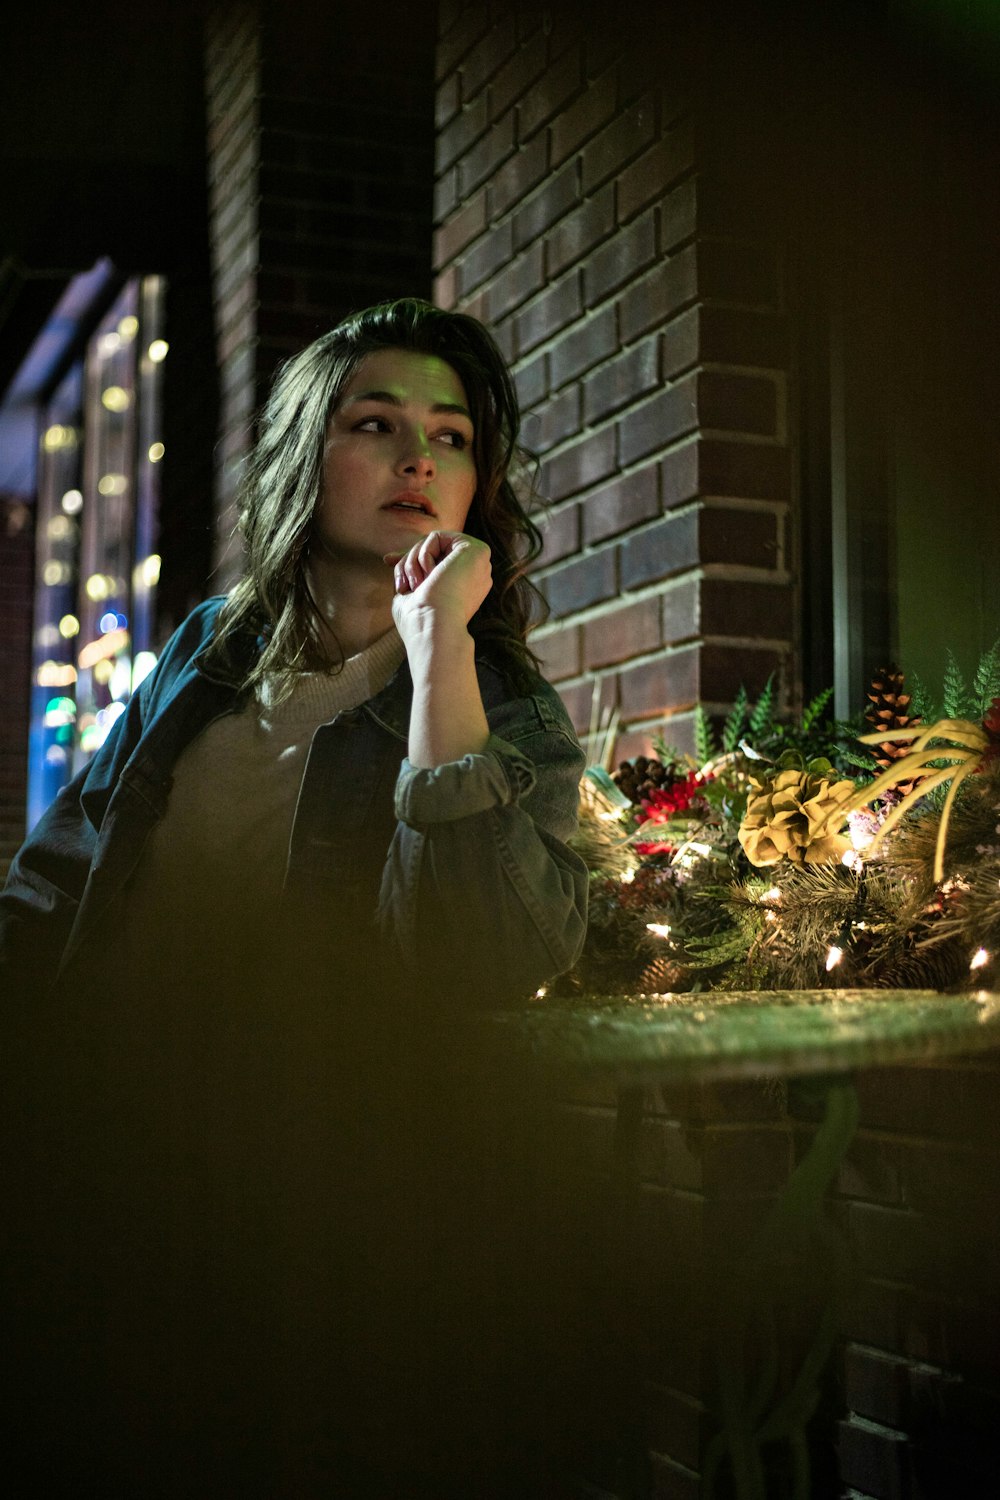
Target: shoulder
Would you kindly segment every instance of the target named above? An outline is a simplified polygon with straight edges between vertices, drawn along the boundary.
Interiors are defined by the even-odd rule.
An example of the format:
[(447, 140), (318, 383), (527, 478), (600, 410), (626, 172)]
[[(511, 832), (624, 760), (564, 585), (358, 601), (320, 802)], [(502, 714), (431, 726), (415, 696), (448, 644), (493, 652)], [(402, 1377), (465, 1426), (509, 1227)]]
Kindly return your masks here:
[(225, 600), (225, 596), (214, 596), (198, 605), (174, 631), (167, 641), (150, 676), (141, 684), (140, 692), (147, 701), (155, 695), (160, 695), (191, 665), (211, 643), (214, 637), (217, 617)]

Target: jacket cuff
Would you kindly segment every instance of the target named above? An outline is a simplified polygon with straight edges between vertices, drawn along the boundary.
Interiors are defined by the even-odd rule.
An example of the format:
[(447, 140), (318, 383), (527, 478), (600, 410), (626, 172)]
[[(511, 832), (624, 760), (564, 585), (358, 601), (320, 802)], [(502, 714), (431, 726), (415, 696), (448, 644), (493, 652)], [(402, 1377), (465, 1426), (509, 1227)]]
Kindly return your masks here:
[(430, 824), (457, 820), (499, 806), (512, 804), (533, 788), (535, 781), (534, 765), (512, 745), (495, 735), (490, 735), (484, 750), (432, 768), (417, 768), (404, 758), (395, 788), (395, 811), (397, 819), (416, 829)]

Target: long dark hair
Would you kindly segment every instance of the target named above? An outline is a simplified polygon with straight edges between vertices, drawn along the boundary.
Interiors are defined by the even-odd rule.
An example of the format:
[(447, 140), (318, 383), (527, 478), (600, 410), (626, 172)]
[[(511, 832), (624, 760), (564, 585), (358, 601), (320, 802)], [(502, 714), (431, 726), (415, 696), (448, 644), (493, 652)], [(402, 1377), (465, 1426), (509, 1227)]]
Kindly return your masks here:
[[(470, 624), (470, 631), (516, 681), (537, 668), (537, 660), (526, 644), (527, 629), (545, 615), (545, 606), (525, 571), (541, 549), (541, 538), (517, 491), (532, 493), (530, 456), (518, 445), (519, 409), (512, 379), (497, 345), (485, 327), (471, 316), (442, 310), (418, 298), (386, 301), (351, 315), (280, 367), (261, 417), (258, 438), (244, 474), (238, 502), (238, 528), (245, 547), (246, 571), (221, 608), (210, 655), (214, 663), (254, 687), (266, 676), (275, 680), (279, 695), (289, 691), (295, 672), (331, 666), (320, 642), (317, 610), (308, 586), (305, 566), (321, 489), (323, 458), (328, 424), (346, 386), (364, 358), (382, 349), (400, 349), (438, 356), (459, 374), (471, 407), (477, 486), (465, 530), (490, 545), (494, 580), (489, 594)], [(247, 635), (263, 638), (264, 646), (247, 673), (245, 647)]]

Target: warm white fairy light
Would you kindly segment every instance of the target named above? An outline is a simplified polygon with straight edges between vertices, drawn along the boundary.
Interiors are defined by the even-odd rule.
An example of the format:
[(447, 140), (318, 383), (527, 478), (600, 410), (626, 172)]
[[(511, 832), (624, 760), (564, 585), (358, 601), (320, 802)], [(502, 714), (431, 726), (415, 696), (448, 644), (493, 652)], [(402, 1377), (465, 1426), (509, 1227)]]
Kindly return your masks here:
[(969, 967), (971, 971), (975, 971), (990, 962), (991, 956), (987, 950), (980, 946), (973, 955), (970, 961)]
[(763, 892), (760, 898), (762, 903), (776, 903), (780, 901), (781, 895), (780, 887), (773, 886)]
[(620, 879), (620, 883), (625, 884), (633, 883), (637, 871), (633, 868), (628, 868), (622, 872)]
[(831, 945), (828, 951), (825, 966), (827, 973), (840, 963), (843, 957), (843, 951), (838, 945)]
[(548, 992), (547, 986), (542, 985), (535, 992), (534, 998), (539, 999), (545, 998)]
[(656, 936), (665, 939), (669, 938), (671, 930), (670, 926), (666, 924), (654, 923), (647, 923), (647, 930)]

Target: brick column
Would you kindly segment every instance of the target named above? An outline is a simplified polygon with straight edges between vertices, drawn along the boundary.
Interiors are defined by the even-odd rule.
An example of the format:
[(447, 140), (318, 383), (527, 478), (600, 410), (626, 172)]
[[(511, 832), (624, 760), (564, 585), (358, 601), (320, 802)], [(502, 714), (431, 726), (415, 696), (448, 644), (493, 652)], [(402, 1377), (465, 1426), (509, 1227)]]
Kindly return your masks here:
[(217, 346), (221, 380), (220, 438), (217, 453), (217, 584), (232, 583), (239, 560), (231, 541), (234, 497), (253, 422), (278, 363), (322, 333), (347, 312), (387, 297), (430, 293), (431, 161), (433, 134), (433, 14), (426, 3), (393, 12), (391, 25), (373, 29), (368, 14), (350, 14), (334, 6), (295, 11), (293, 25), (278, 0), (220, 0), (209, 16), (206, 45), (210, 202)]
[(546, 13), (475, 5), (442, 7), (438, 60), (436, 297), (489, 322), (512, 363), (526, 418), (525, 439), (542, 458), (541, 489), (551, 505), (538, 580), (552, 613), (535, 641), (580, 730), (589, 728), (595, 700), (621, 714), (620, 754), (638, 753), (660, 729), (669, 743), (691, 750), (695, 703), (721, 714), (742, 681), (752, 696), (776, 670), (783, 694), (795, 690), (786, 335), (780, 247), (732, 222), (700, 143), (698, 101), (691, 102), (693, 44), (658, 45), (655, 34), (559, 5)]

